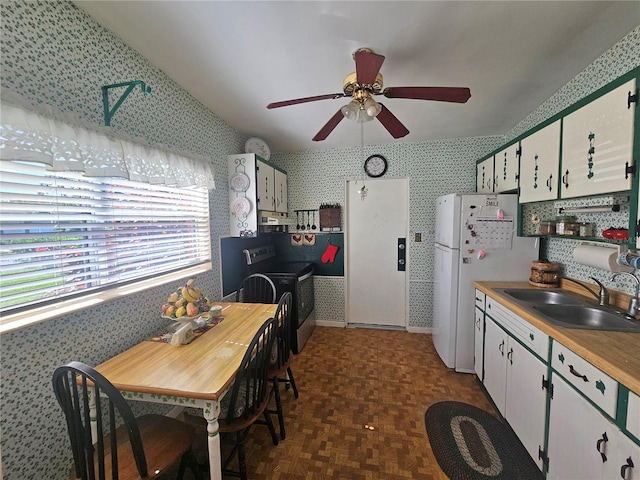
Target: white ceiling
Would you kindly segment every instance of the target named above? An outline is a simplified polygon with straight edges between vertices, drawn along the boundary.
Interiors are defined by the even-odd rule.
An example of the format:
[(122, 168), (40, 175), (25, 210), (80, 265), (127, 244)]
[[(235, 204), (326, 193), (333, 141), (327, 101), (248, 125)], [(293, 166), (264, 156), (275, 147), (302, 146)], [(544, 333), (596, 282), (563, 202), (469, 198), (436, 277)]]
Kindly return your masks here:
[(366, 1), (344, 2), (274, 1), (91, 1), (73, 2), (141, 54), (230, 125), (249, 135), (264, 138), (275, 152), (360, 146), (360, 126), (344, 119), (324, 142), (312, 142), (312, 137), (348, 99), (327, 100), (267, 110), (267, 103), (342, 91), (342, 79), (355, 69), (352, 54), (358, 47), (369, 47), (386, 58), (381, 70), (385, 86), (469, 86), (472, 95), (467, 104), (458, 104), (377, 97), (412, 133), (395, 141), (377, 120), (365, 124), (364, 135), (367, 145), (504, 134), (640, 23), (640, 4), (636, 1), (495, 1)]

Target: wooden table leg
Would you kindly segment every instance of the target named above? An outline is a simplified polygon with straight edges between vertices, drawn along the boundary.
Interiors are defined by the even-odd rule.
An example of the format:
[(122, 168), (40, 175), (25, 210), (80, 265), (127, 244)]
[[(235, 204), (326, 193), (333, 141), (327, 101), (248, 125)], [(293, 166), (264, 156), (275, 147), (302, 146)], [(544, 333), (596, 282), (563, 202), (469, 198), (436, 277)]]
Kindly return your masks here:
[(210, 472), (210, 480), (222, 480), (222, 470), (221, 447), (218, 418), (220, 411), (220, 401), (207, 401), (203, 410), (204, 417), (207, 421), (207, 437)]

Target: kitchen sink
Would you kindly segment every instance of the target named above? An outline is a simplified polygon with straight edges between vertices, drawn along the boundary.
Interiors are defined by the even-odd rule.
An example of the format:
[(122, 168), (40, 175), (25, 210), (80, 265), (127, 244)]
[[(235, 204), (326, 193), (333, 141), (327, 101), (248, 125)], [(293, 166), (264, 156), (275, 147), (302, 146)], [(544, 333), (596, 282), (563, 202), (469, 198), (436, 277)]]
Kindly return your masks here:
[(633, 332), (640, 332), (640, 322), (633, 321), (628, 319), (622, 314), (606, 309), (583, 305), (555, 304), (544, 304), (532, 305), (532, 309), (538, 313), (549, 322), (555, 325), (567, 328), (599, 330), (610, 331)]
[(545, 290), (523, 289), (500, 289), (499, 291), (506, 295), (523, 302), (538, 304), (552, 304), (575, 305), (580, 305), (585, 302), (584, 298), (579, 295), (557, 290)]

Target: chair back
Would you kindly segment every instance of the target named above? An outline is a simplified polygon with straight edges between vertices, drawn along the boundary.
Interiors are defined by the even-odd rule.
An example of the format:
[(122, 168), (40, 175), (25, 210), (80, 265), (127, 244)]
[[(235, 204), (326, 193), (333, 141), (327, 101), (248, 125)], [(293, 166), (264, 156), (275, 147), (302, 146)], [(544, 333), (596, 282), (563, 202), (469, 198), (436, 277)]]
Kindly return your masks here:
[(276, 288), (273, 282), (270, 278), (263, 274), (258, 273), (247, 276), (243, 279), (236, 292), (236, 302), (253, 303), (260, 303), (271, 304), (276, 303)]
[(228, 423), (233, 423), (241, 419), (248, 420), (262, 414), (269, 400), (269, 380), (267, 375), (271, 351), (276, 338), (276, 323), (273, 318), (269, 318), (259, 329), (249, 345), (241, 363), (233, 385), (229, 394), (228, 412), (224, 420)]
[(291, 315), (292, 301), (292, 296), (291, 292), (285, 292), (281, 297), (279, 301), (275, 316), (278, 327), (277, 342), (277, 359), (276, 363), (271, 365), (272, 369), (280, 370), (288, 365), (291, 354), (292, 332), (292, 319)]
[[(126, 401), (121, 394), (105, 377), (84, 363), (73, 361), (54, 370), (52, 382), (55, 395), (64, 413), (72, 449), (76, 477), (84, 480), (105, 479), (105, 471), (111, 471), (114, 480), (118, 478), (118, 460), (117, 441), (115, 432), (119, 422), (124, 421), (140, 478), (147, 476), (147, 464), (138, 425), (134, 415)], [(92, 438), (91, 417), (95, 418), (96, 436), (94, 445)], [(105, 435), (111, 432), (115, 433), (109, 436), (109, 443), (105, 446)], [(110, 464), (105, 467), (105, 456)], [(95, 402), (95, 411), (91, 402)]]

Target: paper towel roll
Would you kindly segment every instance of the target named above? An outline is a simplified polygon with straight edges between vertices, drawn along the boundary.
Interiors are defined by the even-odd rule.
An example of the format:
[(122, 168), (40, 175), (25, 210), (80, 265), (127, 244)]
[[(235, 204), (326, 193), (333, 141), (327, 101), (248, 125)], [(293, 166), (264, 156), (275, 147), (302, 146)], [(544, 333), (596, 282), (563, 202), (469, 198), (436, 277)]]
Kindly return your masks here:
[(613, 247), (605, 244), (601, 245), (589, 244), (581, 244), (574, 250), (573, 255), (575, 262), (581, 264), (606, 270), (612, 272), (632, 272), (634, 268), (620, 265), (617, 263), (618, 253), (617, 247)]

